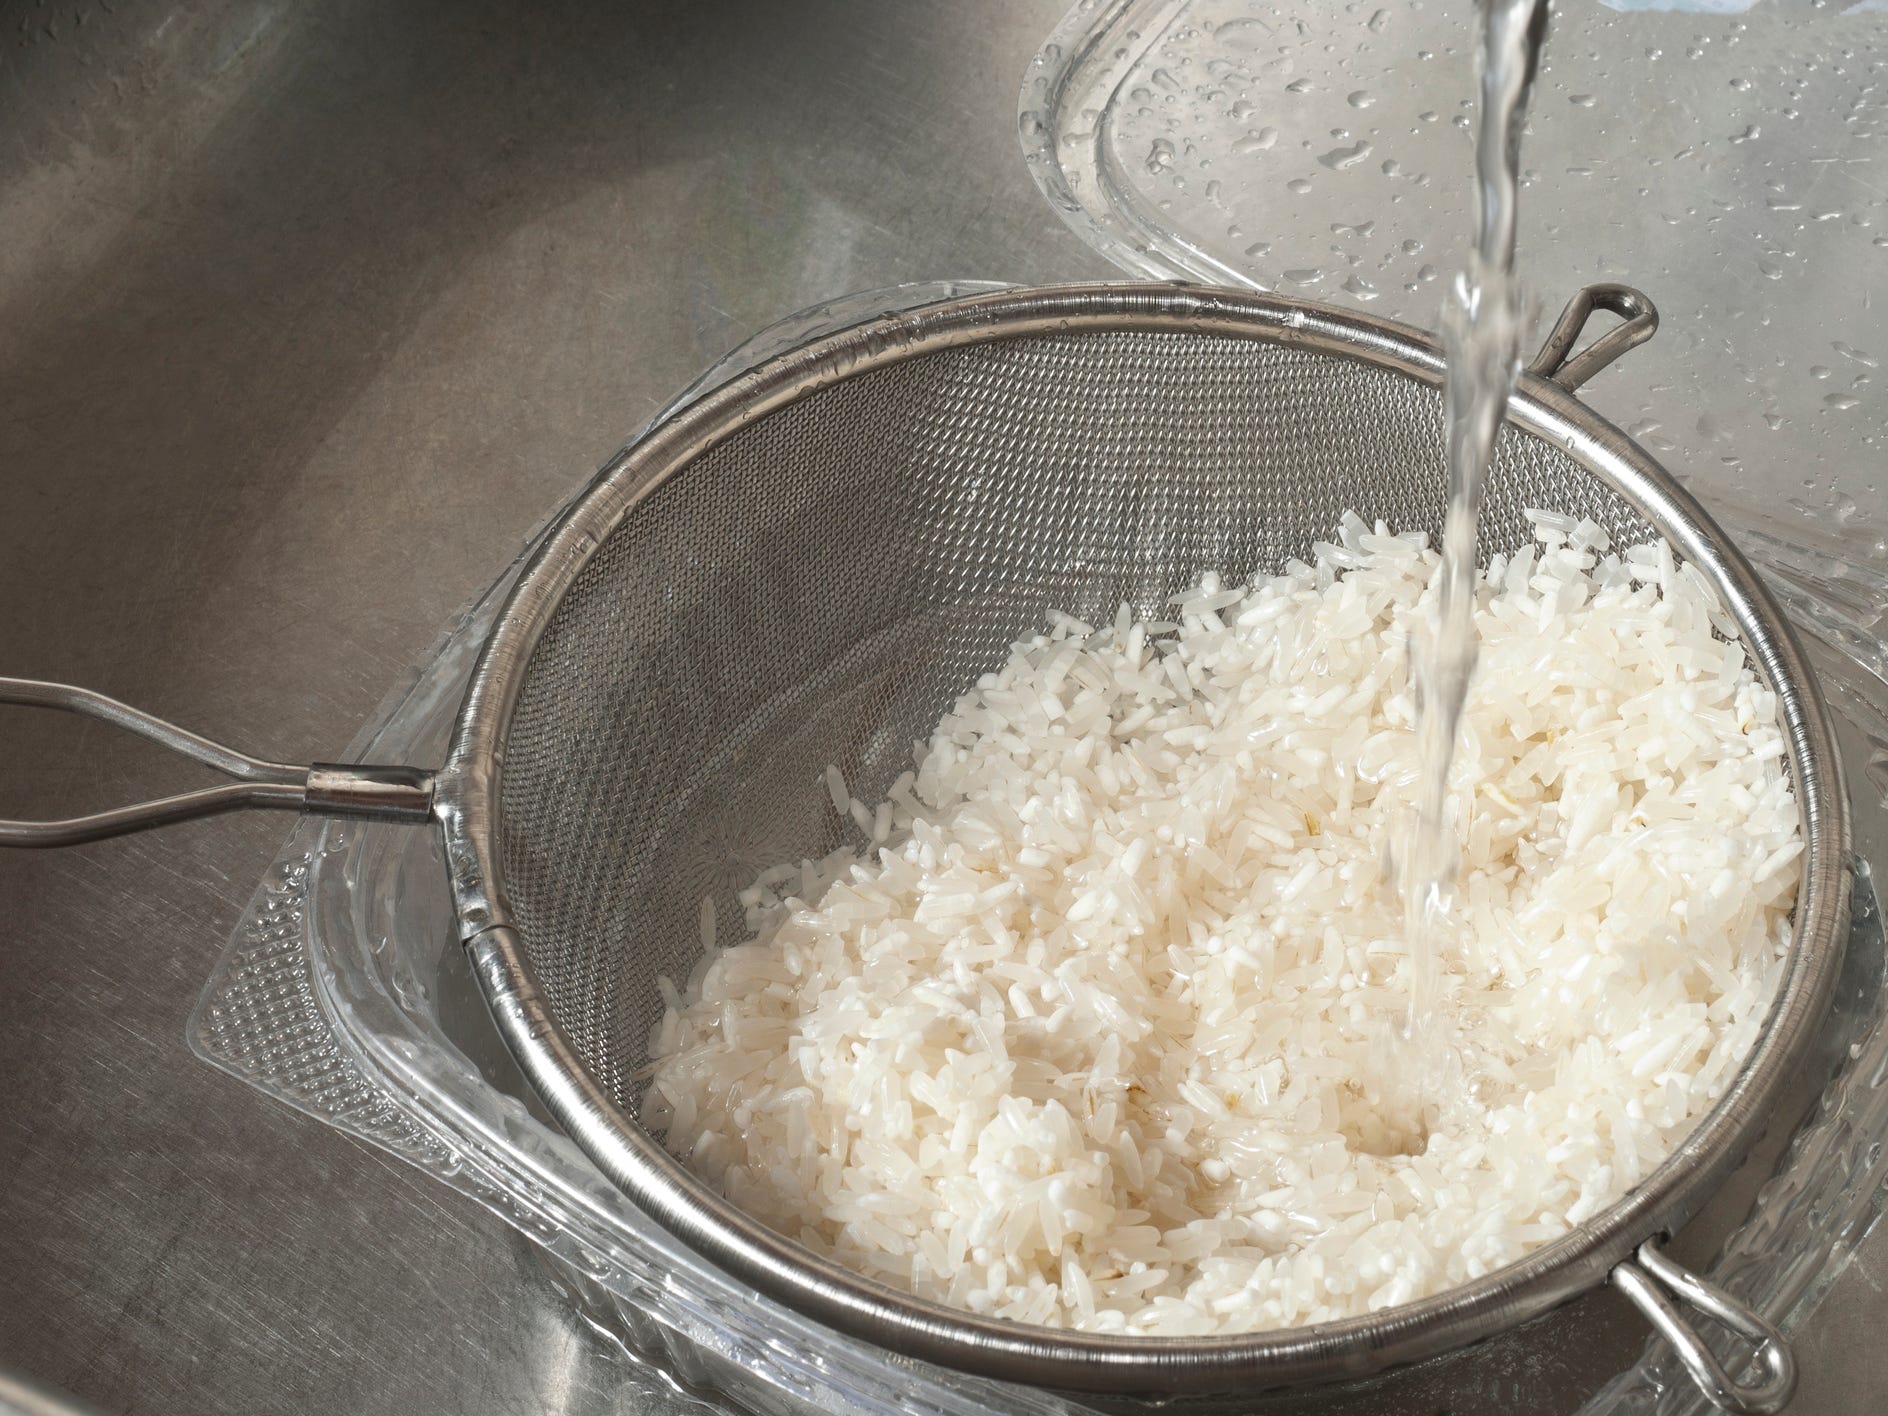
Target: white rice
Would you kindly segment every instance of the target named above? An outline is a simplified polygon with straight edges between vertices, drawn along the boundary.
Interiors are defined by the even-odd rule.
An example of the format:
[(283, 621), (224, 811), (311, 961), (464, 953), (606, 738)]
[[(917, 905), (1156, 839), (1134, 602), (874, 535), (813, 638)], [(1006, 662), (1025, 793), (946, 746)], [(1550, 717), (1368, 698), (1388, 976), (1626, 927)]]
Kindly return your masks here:
[(1720, 1094), (1764, 1017), (1786, 940), (1801, 847), (1774, 701), (1735, 642), (1716, 636), (1710, 591), (1660, 543), (1611, 554), (1598, 527), (1536, 514), (1538, 543), (1490, 566), (1479, 596), (1480, 661), (1452, 783), (1463, 860), (1439, 1014), (1425, 1029), (1455, 1060), (1423, 1119), (1386, 1114), (1377, 1094), (1386, 1026), (1406, 999), (1408, 957), (1385, 855), (1413, 809), (1417, 736), (1406, 646), (1432, 615), (1437, 560), (1421, 541), (1346, 517), (1337, 544), (1245, 588), (1208, 578), (1173, 607), (1174, 626), (1135, 624), (1127, 608), (1100, 630), (1063, 616), (960, 699), (883, 807), (854, 802), (836, 768), (824, 784), (866, 851), (767, 872), (745, 897), (751, 941), (712, 953), (659, 1024), (644, 1115), (692, 1167), (773, 1227), (867, 1275), (977, 1312), (1100, 1332), (1202, 1334), (1303, 1324), (1374, 1311), (1474, 1279), (1575, 1227), (1642, 1180)]

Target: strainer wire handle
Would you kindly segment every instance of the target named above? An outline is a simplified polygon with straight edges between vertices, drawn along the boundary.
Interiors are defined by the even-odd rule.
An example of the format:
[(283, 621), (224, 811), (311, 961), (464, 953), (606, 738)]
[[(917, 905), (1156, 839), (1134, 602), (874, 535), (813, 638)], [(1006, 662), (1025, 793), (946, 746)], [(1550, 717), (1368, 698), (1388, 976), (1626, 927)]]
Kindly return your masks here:
[[(1797, 1370), (1793, 1354), (1781, 1332), (1765, 1318), (1668, 1258), (1656, 1237), (1642, 1244), (1633, 1258), (1612, 1270), (1611, 1280), (1671, 1345), (1704, 1396), (1720, 1410), (1742, 1416), (1772, 1416), (1787, 1407), (1796, 1387)], [(1671, 1297), (1676, 1296), (1754, 1343), (1763, 1378), (1755, 1385), (1746, 1385), (1730, 1377), (1695, 1329), (1679, 1313)]]
[(312, 814), (410, 821), (430, 820), (433, 800), (432, 774), (412, 768), (326, 764), (298, 767), (256, 759), (99, 693), (65, 684), (0, 676), (0, 703), (53, 709), (95, 718), (135, 733), (234, 779), (234, 783), (190, 791), (79, 817), (47, 821), (0, 820), (0, 846), (45, 847), (73, 845), (243, 808), (288, 809)]
[[(1527, 366), (1528, 373), (1550, 379), (1570, 391), (1578, 388), (1625, 353), (1650, 339), (1657, 330), (1659, 317), (1655, 306), (1645, 294), (1631, 287), (1611, 282), (1586, 286), (1572, 297), (1536, 356)], [(1595, 309), (1619, 315), (1623, 322), (1574, 355), (1573, 349)]]

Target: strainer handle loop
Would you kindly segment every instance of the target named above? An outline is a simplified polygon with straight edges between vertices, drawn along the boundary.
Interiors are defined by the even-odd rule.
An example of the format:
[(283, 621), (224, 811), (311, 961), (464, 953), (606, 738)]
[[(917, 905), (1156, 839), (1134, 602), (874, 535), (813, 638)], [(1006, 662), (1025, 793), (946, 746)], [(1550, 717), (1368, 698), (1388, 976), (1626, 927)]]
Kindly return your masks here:
[(243, 808), (286, 809), (321, 815), (408, 821), (428, 821), (432, 815), (433, 775), (411, 768), (320, 764), (298, 767), (258, 760), (99, 693), (69, 685), (0, 676), (0, 703), (55, 709), (98, 719), (141, 736), (235, 779), (235, 783), (186, 792), (84, 816), (52, 821), (0, 820), (0, 846), (48, 847), (72, 845)]
[[(1650, 299), (1638, 290), (1621, 284), (1603, 283), (1584, 287), (1571, 299), (1536, 356), (1527, 366), (1527, 372), (1553, 381), (1569, 391), (1575, 390), (1626, 352), (1650, 339), (1658, 327), (1658, 312)], [(1596, 308), (1616, 314), (1624, 321), (1576, 354), (1571, 352)]]
[[(1771, 1416), (1785, 1409), (1796, 1388), (1797, 1368), (1788, 1342), (1772, 1323), (1664, 1255), (1657, 1238), (1642, 1243), (1634, 1258), (1616, 1267), (1609, 1278), (1672, 1346), (1703, 1395), (1718, 1409), (1741, 1416)], [(1679, 1313), (1671, 1297), (1676, 1296), (1754, 1343), (1762, 1380), (1751, 1386), (1731, 1378), (1693, 1327)]]

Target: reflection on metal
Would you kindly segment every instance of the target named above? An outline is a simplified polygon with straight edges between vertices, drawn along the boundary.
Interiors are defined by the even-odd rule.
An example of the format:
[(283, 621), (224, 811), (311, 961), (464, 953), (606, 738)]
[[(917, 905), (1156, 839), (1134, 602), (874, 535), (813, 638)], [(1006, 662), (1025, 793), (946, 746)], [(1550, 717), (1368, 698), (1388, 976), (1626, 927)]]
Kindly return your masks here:
[(256, 759), (99, 693), (69, 685), (0, 676), (0, 703), (60, 710), (107, 722), (157, 743), (238, 781), (234, 784), (195, 790), (79, 817), (49, 821), (0, 820), (0, 847), (53, 847), (73, 845), (245, 808), (295, 810), (324, 815), (424, 822), (431, 818), (432, 786), (430, 773), (408, 768), (318, 764), (305, 769)]
[[(1658, 312), (1648, 297), (1631, 287), (1610, 283), (1582, 288), (1569, 302), (1536, 356), (1527, 366), (1527, 373), (1551, 379), (1571, 392), (1622, 355), (1650, 339), (1658, 328)], [(1624, 322), (1600, 337), (1575, 356), (1571, 351), (1595, 308), (1619, 315)]]
[[(1665, 1256), (1657, 1238), (1642, 1243), (1634, 1258), (1615, 1269), (1609, 1281), (1625, 1293), (1675, 1350), (1704, 1395), (1719, 1409), (1740, 1416), (1774, 1416), (1788, 1405), (1798, 1383), (1796, 1364), (1789, 1345), (1774, 1324)], [(1748, 1385), (1729, 1376), (1705, 1342), (1678, 1311), (1672, 1300), (1675, 1296), (1754, 1343), (1762, 1380)]]

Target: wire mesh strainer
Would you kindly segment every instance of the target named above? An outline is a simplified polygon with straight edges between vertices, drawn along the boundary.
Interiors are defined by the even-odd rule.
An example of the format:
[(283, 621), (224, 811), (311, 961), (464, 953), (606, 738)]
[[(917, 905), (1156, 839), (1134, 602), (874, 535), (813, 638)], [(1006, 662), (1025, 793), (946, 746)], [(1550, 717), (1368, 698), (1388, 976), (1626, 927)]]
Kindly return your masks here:
[[(1006, 1380), (1113, 1393), (1221, 1392), (1358, 1375), (1461, 1345), (1529, 1318), (1611, 1277), (1678, 1344), (1707, 1390), (1737, 1409), (1776, 1409), (1791, 1385), (1787, 1349), (1759, 1319), (1700, 1290), (1656, 1250), (1739, 1160), (1816, 1031), (1842, 958), (1849, 886), (1846, 812), (1832, 739), (1814, 682), (1789, 630), (1742, 557), (1646, 452), (1572, 398), (1571, 389), (1654, 327), (1649, 301), (1618, 286), (1581, 292), (1513, 398), (1482, 511), (1481, 544), (1490, 552), (1528, 540), (1527, 506), (1592, 517), (1622, 546), (1663, 535), (1710, 580), (1779, 698), (1808, 847), (1783, 986), (1759, 1041), (1717, 1108), (1645, 1184), (1569, 1235), (1487, 1278), (1384, 1314), (1312, 1328), (1217, 1339), (1103, 1338), (976, 1318), (886, 1288), (830, 1265), (745, 1217), (689, 1174), (636, 1122), (636, 1079), (660, 1005), (656, 975), (686, 976), (699, 953), (701, 898), (739, 919), (735, 895), (761, 868), (838, 844), (820, 775), (834, 761), (865, 800), (881, 795), (944, 709), (1053, 608), (1099, 617), (1125, 599), (1146, 615), (1209, 568), (1240, 577), (1303, 554), (1349, 510), (1434, 534), (1442, 521), (1440, 354), (1427, 335), (1355, 313), (1274, 298), (1180, 287), (1112, 285), (1002, 291), (867, 320), (763, 363), (655, 427), (612, 464), (563, 518), (518, 582), (486, 645), (443, 769), (292, 767), (256, 762), (81, 690), (0, 679), (0, 699), (74, 708), (144, 731), (243, 779), (242, 784), (63, 823), (0, 823), (0, 844), (60, 844), (249, 803), (441, 823), (462, 935), (500, 1030), (557, 1119), (613, 1180), (702, 1253), (791, 1306), (897, 1350)], [(1755, 1387), (1734, 1386), (1671, 1308), (1670, 1292), (1730, 1322), (1758, 1343), (1764, 1372)], [(1594, 303), (1630, 318), (1581, 355), (1567, 357)]]

